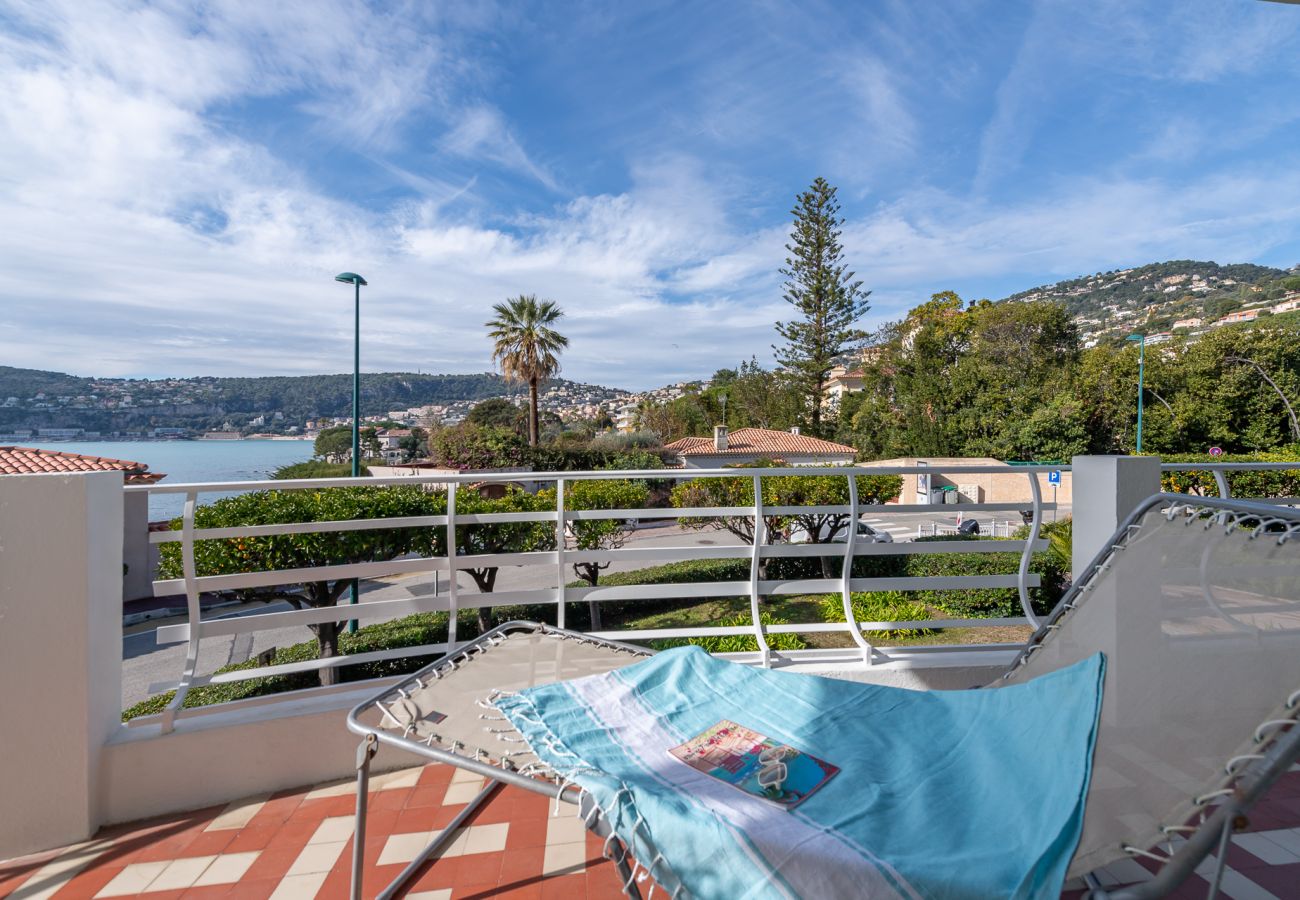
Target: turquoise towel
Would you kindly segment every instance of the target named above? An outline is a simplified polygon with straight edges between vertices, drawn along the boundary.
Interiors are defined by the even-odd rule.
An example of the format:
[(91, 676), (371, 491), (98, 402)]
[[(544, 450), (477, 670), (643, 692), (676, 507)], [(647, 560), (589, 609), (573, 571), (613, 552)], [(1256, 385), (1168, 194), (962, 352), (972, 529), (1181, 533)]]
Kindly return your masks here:
[[(1101, 697), (1105, 661), (1101, 654), (1024, 684), (985, 690), (921, 692), (749, 667), (718, 660), (696, 647), (682, 647), (611, 673), (542, 686), (498, 698), (497, 704), (543, 761), (590, 793), (625, 842), (664, 888), (704, 900), (781, 897), (1016, 898), (1057, 897), (1080, 835)], [(730, 720), (838, 766), (841, 771), (795, 809), (787, 810), (697, 771), (668, 752), (721, 720)]]

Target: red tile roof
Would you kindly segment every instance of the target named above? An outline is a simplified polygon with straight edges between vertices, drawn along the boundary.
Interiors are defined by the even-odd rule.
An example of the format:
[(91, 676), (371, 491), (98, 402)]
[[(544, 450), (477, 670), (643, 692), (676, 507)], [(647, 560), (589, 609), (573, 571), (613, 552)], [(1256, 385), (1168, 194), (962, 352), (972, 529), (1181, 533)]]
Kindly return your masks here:
[(855, 448), (829, 441), (783, 431), (755, 428), (738, 428), (728, 434), (728, 449), (720, 451), (715, 449), (714, 440), (710, 437), (686, 437), (666, 445), (664, 449), (674, 452), (679, 456), (712, 455), (737, 455), (754, 456), (795, 454), (799, 455), (852, 456), (856, 453)]
[(157, 482), (166, 476), (162, 473), (149, 472), (147, 464), (133, 461), (17, 446), (0, 446), (0, 475), (18, 474), (69, 473), (96, 471), (122, 471), (126, 474), (125, 481), (129, 484), (147, 484)]

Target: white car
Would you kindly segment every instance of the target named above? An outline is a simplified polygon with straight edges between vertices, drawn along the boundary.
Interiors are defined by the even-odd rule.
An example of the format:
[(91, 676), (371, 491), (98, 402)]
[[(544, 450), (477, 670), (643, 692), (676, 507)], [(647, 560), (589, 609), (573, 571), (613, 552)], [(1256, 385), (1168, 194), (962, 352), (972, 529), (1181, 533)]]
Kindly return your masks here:
[[(894, 538), (887, 532), (878, 530), (863, 522), (859, 521), (857, 525), (857, 541), (871, 543), (892, 543)], [(801, 527), (795, 527), (790, 531), (789, 543), (809, 543), (809, 536), (806, 530)], [(837, 542), (843, 542), (843, 536), (838, 536)]]

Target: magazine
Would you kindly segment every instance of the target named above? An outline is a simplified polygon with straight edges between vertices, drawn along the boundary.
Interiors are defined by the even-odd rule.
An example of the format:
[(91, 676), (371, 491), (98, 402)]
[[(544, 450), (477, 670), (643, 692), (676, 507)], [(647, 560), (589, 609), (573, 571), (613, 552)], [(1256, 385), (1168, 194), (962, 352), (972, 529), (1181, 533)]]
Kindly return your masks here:
[(787, 810), (792, 809), (815, 792), (841, 770), (837, 767), (788, 745), (781, 744), (759, 733), (729, 720), (723, 720), (686, 742), (670, 749), (670, 754), (699, 771), (752, 795), (773, 803)]

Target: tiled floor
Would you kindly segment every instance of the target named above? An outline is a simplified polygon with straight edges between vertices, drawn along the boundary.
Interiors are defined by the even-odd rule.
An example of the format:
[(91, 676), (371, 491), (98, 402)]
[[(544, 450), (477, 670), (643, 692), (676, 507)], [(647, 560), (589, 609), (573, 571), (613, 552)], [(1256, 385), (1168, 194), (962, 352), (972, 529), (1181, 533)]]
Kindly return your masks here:
[[(102, 831), (94, 840), (55, 852), (0, 864), (0, 895), (28, 900), (144, 895), (149, 900), (178, 897), (277, 898), (342, 898), (348, 893), (353, 830), (354, 790), (349, 782), (249, 798), (226, 806)], [(406, 896), (420, 900), (482, 900), (486, 898), (617, 898), (621, 890), (614, 865), (601, 857), (601, 842), (585, 832), (571, 805), (561, 805), (559, 818), (542, 796), (506, 787), (477, 812), (435, 865), (425, 867)], [(435, 833), (446, 826), (482, 785), (479, 778), (441, 766), (428, 766), (374, 778), (366, 840), (366, 894), (371, 897), (411, 861)], [(1300, 899), (1300, 768), (1288, 773), (1257, 808), (1248, 831), (1235, 837), (1221, 895), (1234, 900)], [(1103, 881), (1118, 885), (1151, 877), (1147, 866), (1125, 860), (1102, 873)], [(1173, 895), (1178, 898), (1204, 897), (1208, 883), (1198, 877)]]

